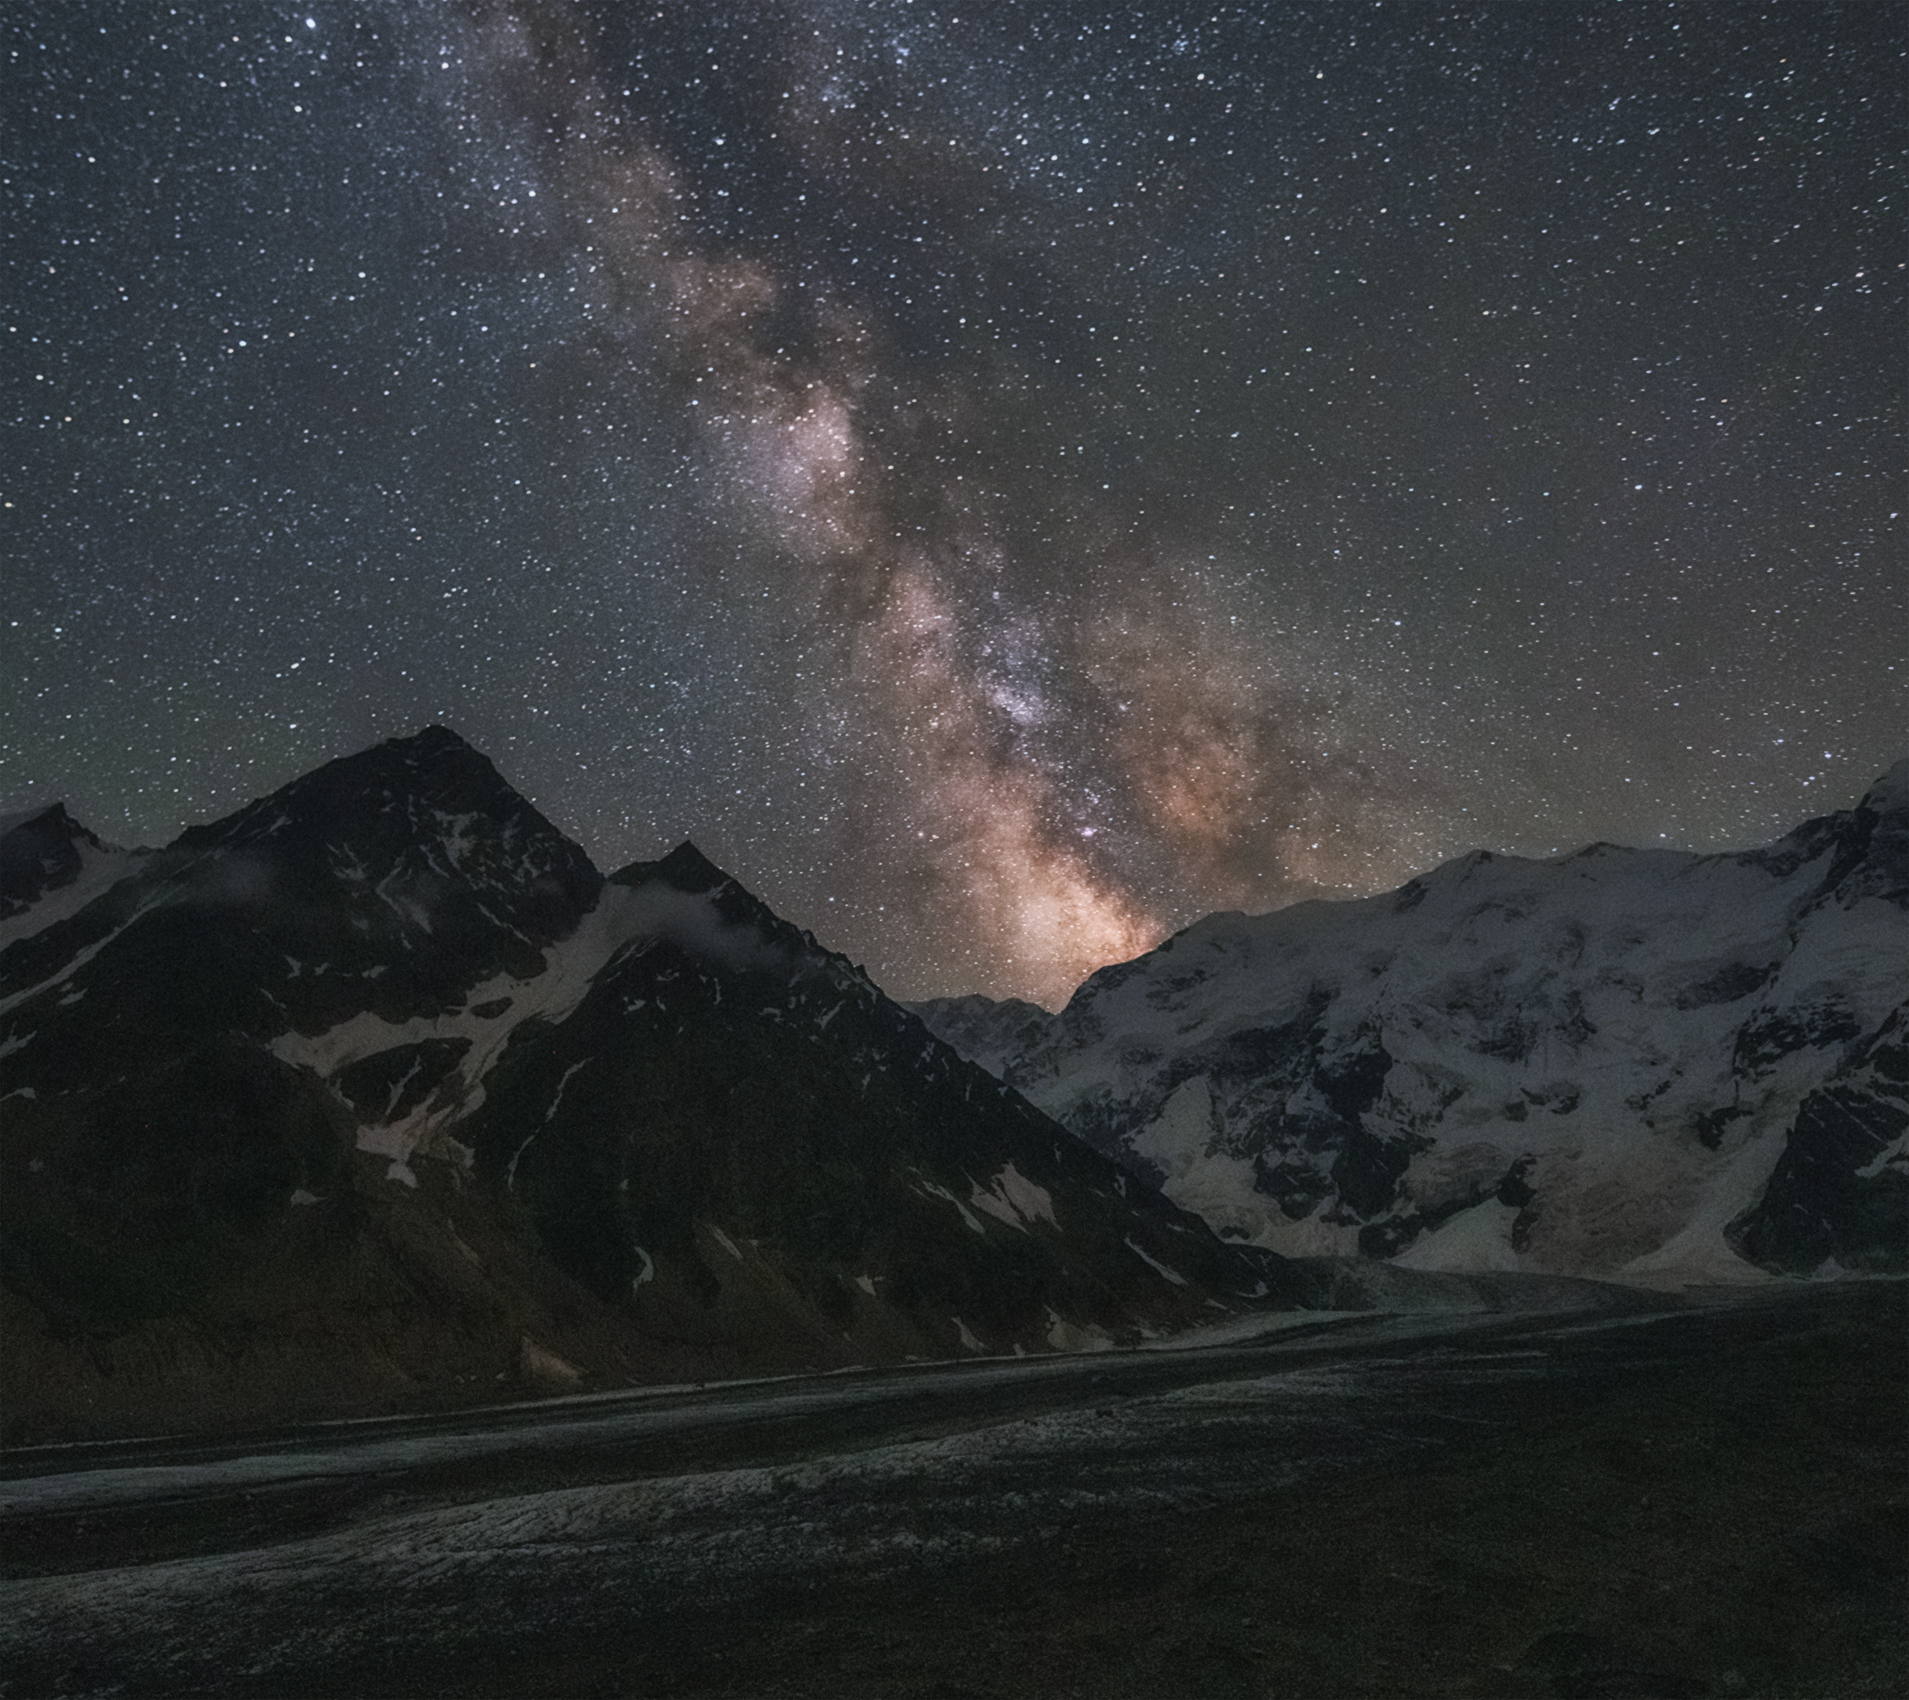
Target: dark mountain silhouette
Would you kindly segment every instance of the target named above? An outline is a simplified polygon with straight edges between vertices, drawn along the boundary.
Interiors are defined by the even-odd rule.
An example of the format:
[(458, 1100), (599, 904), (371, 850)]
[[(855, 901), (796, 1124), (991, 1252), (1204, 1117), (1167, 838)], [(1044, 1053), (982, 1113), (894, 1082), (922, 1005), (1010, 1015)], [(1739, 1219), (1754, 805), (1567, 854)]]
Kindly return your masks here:
[[(8, 1342), (5, 1411), (14, 1434), (444, 1404), (544, 1389), (1131, 1342), (1235, 1307), (1293, 1301), (1301, 1284), (1276, 1256), (1230, 1245), (936, 1039), (849, 962), (782, 920), (688, 845), (607, 879), (460, 738), (437, 727), (330, 764), (155, 853), (115, 860), (58, 810), (14, 824), (0, 845), (12, 911), (0, 961), (0, 1291)], [(94, 854), (96, 890), (57, 897), (82, 844)]]

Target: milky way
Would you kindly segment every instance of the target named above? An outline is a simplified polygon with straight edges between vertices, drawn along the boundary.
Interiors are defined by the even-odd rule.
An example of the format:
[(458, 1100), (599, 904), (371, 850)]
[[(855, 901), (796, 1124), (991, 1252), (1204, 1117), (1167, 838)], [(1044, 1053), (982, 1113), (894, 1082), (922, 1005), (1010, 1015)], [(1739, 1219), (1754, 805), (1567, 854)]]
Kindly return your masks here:
[(1378, 889), (1477, 843), (1538, 854), (1596, 837), (1723, 847), (1850, 801), (1909, 740), (1909, 567), (1902, 554), (1904, 20), (1885, 7), (1519, 6), (568, 5), (30, 6), (7, 33), (8, 531), (0, 657), (0, 807), (60, 794), (109, 836), (150, 842), (372, 739), (447, 721), (607, 867), (687, 837), (901, 995), (980, 988), (1059, 1002), (1082, 976), (1207, 911)]

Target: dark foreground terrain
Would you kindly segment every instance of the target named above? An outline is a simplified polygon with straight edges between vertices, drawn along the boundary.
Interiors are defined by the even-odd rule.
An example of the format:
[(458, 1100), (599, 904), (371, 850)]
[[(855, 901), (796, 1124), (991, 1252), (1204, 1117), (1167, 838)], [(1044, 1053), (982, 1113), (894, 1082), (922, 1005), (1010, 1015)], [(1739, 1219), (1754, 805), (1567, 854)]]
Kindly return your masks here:
[(1317, 1320), (1252, 1343), (836, 1377), (306, 1431), (248, 1441), (159, 1443), (6, 1454), (0, 1493), (0, 1694), (982, 1696), (1883, 1696), (1909, 1692), (1908, 1284), (1793, 1286), (1692, 1304), (1541, 1315)]

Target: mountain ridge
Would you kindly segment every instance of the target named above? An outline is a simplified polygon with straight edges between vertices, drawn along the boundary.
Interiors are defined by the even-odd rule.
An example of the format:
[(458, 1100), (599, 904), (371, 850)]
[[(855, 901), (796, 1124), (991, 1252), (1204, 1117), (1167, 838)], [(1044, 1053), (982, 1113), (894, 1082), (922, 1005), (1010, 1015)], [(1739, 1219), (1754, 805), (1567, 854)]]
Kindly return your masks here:
[(0, 951), (0, 1285), (9, 1433), (400, 1409), (520, 1392), (1003, 1352), (1094, 1349), (1184, 1327), (1222, 1308), (1302, 1301), (1306, 1284), (1274, 1256), (1231, 1246), (935, 1039), (851, 963), (777, 915), (689, 844), (606, 876), (453, 732), (431, 728), (325, 765), (129, 864), (84, 902), (31, 925), (56, 890), (41, 889)]
[(1900, 1018), (1909, 979), (1909, 760), (1894, 764), (1853, 808), (1805, 822), (1766, 846), (1718, 854), (1594, 845), (1543, 860), (1473, 851), (1371, 899), (1304, 903), (1265, 916), (1209, 915), (1136, 960), (1099, 969), (1054, 1015), (968, 998), (915, 1004), (929, 1024), (1088, 1139), (1227, 1231), (1295, 1255), (1363, 1253), (1428, 1268), (1501, 1268), (1646, 1279), (1909, 1267), (1909, 1112)]

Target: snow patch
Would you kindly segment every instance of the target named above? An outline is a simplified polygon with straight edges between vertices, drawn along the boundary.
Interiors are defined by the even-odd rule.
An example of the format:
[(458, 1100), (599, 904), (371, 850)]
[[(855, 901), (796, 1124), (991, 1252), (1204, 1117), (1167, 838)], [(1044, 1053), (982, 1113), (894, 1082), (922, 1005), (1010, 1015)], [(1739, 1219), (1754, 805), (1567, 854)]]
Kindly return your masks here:
[(1511, 1244), (1511, 1232), (1520, 1211), (1493, 1199), (1459, 1213), (1435, 1229), (1420, 1235), (1407, 1250), (1391, 1260), (1403, 1268), (1453, 1273), (1517, 1272), (1525, 1265)]
[(1020, 1174), (1015, 1165), (1011, 1161), (984, 1187), (975, 1182), (969, 1202), (976, 1208), (1025, 1233), (1033, 1221), (1043, 1220), (1057, 1227), (1050, 1192)]
[(1114, 1348), (1115, 1341), (1108, 1332), (1094, 1324), (1076, 1324), (1068, 1321), (1050, 1306), (1045, 1308), (1048, 1319), (1046, 1339), (1050, 1348), (1057, 1352), (1077, 1353), (1106, 1351)]
[(1756, 1203), (1768, 1185), (1787, 1141), (1782, 1131), (1773, 1128), (1739, 1148), (1711, 1180), (1687, 1224), (1656, 1249), (1632, 1260), (1615, 1272), (1621, 1279), (1650, 1281), (1673, 1277), (1692, 1282), (1731, 1284), (1761, 1283), (1775, 1278), (1737, 1255), (1724, 1238), (1725, 1226)]
[(1186, 1286), (1190, 1284), (1187, 1278), (1152, 1256), (1131, 1238), (1127, 1237), (1124, 1242), (1127, 1248), (1170, 1283), (1177, 1286)]
[[(153, 909), (176, 900), (177, 894), (171, 888), (163, 888), (143, 901), (127, 919), (102, 938), (81, 949), (43, 980), (0, 1001), (0, 1015), (20, 1006), (49, 988), (68, 980)], [(28, 915), (35, 915), (40, 911), (37, 905)], [(34, 931), (40, 930), (37, 922)]]
[[(102, 847), (97, 849), (82, 840), (76, 845), (81, 865), (73, 880), (44, 892), (21, 913), (0, 920), (0, 951), (19, 938), (29, 937), (73, 916), (124, 879), (134, 876), (146, 861), (149, 852)], [(22, 820), (44, 811), (30, 811)]]
[(367, 1153), (384, 1156), (396, 1162), (402, 1162), (408, 1159), (417, 1143), (417, 1133), (409, 1121), (399, 1124), (367, 1125), (359, 1128), (356, 1139), (356, 1148)]
[[(923, 1196), (938, 1197), (953, 1205), (961, 1215), (965, 1223), (975, 1232), (985, 1234), (985, 1228), (981, 1222), (954, 1193), (939, 1185), (919, 1176), (914, 1189)], [(1016, 1219), (1015, 1226), (1020, 1227), (1021, 1223)]]
[(524, 1334), (521, 1339), (519, 1366), (526, 1379), (548, 1386), (571, 1388), (578, 1386), (584, 1379), (582, 1372), (568, 1361)]
[(1883, 1148), (1872, 1161), (1855, 1171), (1856, 1177), (1862, 1179), (1875, 1179), (1880, 1177), (1889, 1166), (1909, 1162), (1909, 1133), (1905, 1133)]

